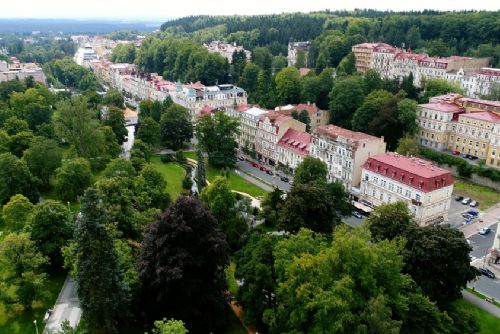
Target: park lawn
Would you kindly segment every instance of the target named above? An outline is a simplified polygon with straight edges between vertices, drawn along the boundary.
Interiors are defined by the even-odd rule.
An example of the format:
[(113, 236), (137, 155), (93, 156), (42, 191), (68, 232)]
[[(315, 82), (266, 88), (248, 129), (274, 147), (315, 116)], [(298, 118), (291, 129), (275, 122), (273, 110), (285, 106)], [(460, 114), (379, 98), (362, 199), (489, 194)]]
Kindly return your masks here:
[(36, 331), (33, 321), (36, 319), (37, 321), (39, 333), (42, 333), (44, 326), (43, 318), (47, 309), (53, 307), (66, 277), (66, 272), (61, 272), (48, 277), (46, 288), (48, 295), (43, 301), (42, 307), (34, 311), (26, 312), (22, 315), (13, 319), (8, 320), (5, 324), (0, 324), (0, 334), (16, 334), (35, 333)]
[(182, 190), (182, 182), (186, 174), (186, 172), (184, 168), (174, 163), (162, 163), (159, 156), (151, 157), (150, 163), (154, 166), (156, 170), (160, 172), (164, 178), (166, 180), (167, 184), (166, 188), (172, 199), (174, 200), (181, 194)]
[(186, 151), (184, 152), (183, 152), (185, 157), (188, 158), (195, 160), (197, 160), (196, 151)]
[(234, 259), (230, 262), (230, 263), (228, 267), (226, 267), (225, 272), (226, 278), (228, 285), (228, 289), (231, 294), (232, 294), (235, 298), (238, 292), (238, 286), (235, 277), (236, 263)]
[[(230, 189), (236, 191), (246, 193), (254, 197), (263, 197), (267, 192), (261, 188), (246, 180), (232, 171), (230, 170), (228, 180)], [(212, 167), (208, 166), (207, 171), (207, 178), (209, 182), (213, 181), (218, 175), (221, 175), (222, 170)]]
[(474, 200), (479, 201), (479, 208), (483, 210), (488, 208), (499, 202), (500, 202), (500, 192), (494, 189), (482, 186), (467, 181), (456, 179), (454, 185), (454, 191), (459, 194), (463, 196), (472, 198)]
[(481, 309), (475, 305), (465, 300), (461, 299), (454, 302), (456, 306), (460, 308), (468, 311), (472, 313), (476, 318), (480, 326), (480, 334), (496, 334), (499, 332), (500, 324), (500, 319)]

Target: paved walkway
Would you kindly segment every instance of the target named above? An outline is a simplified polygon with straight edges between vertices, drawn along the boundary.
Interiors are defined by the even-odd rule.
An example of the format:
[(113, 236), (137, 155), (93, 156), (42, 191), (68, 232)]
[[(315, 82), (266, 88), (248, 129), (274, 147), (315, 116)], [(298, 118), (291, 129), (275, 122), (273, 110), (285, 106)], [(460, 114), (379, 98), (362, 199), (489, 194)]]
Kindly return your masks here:
[(267, 184), (243, 172), (237, 169), (236, 169), (232, 171), (236, 172), (235, 173), (251, 183), (252, 183), (259, 187), (268, 192), (272, 192), (273, 190), (273, 188)]
[(500, 318), (500, 308), (476, 296), (468, 291), (464, 290), (463, 289), (462, 294), (464, 299), (468, 301), (477, 306), (483, 310), (499, 318)]
[(500, 217), (500, 205), (498, 204), (483, 212), (480, 216), (478, 220), (472, 224), (464, 226), (461, 230), (464, 234), (465, 238), (468, 238), (473, 235), (477, 233), (481, 228), (485, 227), (489, 227), (495, 224), (499, 221)]
[(82, 313), (78, 300), (76, 283), (72, 278), (68, 276), (65, 281), (62, 289), (58, 297), (51, 316), (48, 321), (42, 334), (49, 334), (54, 333), (61, 329), (62, 323), (66, 320), (68, 320), (70, 325), (74, 328), (78, 326)]

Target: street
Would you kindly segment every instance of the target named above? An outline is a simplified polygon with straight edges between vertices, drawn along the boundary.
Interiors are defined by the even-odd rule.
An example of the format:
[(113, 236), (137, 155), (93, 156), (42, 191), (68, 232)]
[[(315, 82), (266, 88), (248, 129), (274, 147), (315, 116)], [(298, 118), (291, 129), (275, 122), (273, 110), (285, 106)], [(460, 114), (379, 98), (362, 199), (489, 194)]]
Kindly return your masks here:
[[(252, 175), (257, 178), (262, 180), (286, 192), (290, 191), (291, 185), (285, 182), (281, 181), (279, 177), (274, 172), (274, 175), (270, 175), (265, 172), (261, 171), (259, 168), (253, 167), (249, 161), (243, 161), (237, 160), (237, 168), (243, 172)], [(287, 176), (291, 181), (293, 177)], [(272, 167), (265, 165), (266, 168), (272, 168)]]
[(486, 235), (475, 234), (469, 237), (470, 244), (473, 249), (470, 254), (473, 259), (479, 259), (484, 257), (489, 249), (492, 247), (496, 231), (498, 224), (494, 224), (496, 225), (491, 226), (491, 232)]

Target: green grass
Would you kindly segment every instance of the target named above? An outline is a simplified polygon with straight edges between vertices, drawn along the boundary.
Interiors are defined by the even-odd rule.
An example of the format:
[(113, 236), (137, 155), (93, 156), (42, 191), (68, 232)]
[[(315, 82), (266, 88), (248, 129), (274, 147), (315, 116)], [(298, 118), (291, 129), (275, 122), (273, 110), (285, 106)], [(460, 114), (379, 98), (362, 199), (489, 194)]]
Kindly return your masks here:
[[(478, 297), (484, 300), (487, 298), (486, 296), (476, 290), (475, 290), (471, 288), (467, 287), (466, 290)], [(500, 308), (500, 303), (497, 301), (491, 304), (493, 304), (498, 307)]]
[(474, 315), (480, 326), (480, 334), (496, 334), (499, 332), (500, 324), (500, 319), (481, 309), (475, 305), (467, 301), (462, 299), (455, 302), (455, 305), (463, 309), (468, 311)]
[[(246, 193), (254, 197), (261, 197), (265, 195), (266, 191), (250, 182), (246, 180), (232, 171), (230, 171), (228, 180), (230, 188), (233, 190)], [(207, 171), (207, 177), (208, 181), (212, 181), (216, 177), (221, 174), (222, 170), (212, 167), (208, 166)]]
[(472, 198), (474, 200), (479, 201), (479, 208), (483, 210), (488, 208), (497, 203), (500, 202), (500, 192), (494, 189), (482, 186), (466, 181), (456, 179), (454, 185), (454, 191), (459, 194), (463, 196)]
[(194, 160), (197, 160), (196, 153), (196, 151), (186, 151), (185, 150), (184, 155), (186, 158), (190, 158)]
[(43, 301), (42, 307), (34, 311), (25, 312), (24, 314), (13, 319), (8, 320), (5, 324), (0, 324), (0, 334), (15, 334), (36, 333), (33, 321), (37, 319), (39, 333), (42, 333), (44, 327), (43, 318), (47, 309), (53, 307), (66, 277), (66, 273), (62, 272), (49, 277), (47, 282), (46, 289), (48, 292), (48, 296)]
[(229, 266), (225, 269), (226, 279), (228, 283), (228, 289), (231, 294), (236, 297), (238, 290), (238, 286), (235, 278), (236, 262), (232, 259)]
[(167, 182), (167, 186), (166, 188), (172, 199), (174, 200), (181, 194), (182, 190), (182, 182), (186, 174), (185, 169), (178, 165), (174, 163), (162, 163), (159, 156), (153, 156), (150, 162), (162, 175)]

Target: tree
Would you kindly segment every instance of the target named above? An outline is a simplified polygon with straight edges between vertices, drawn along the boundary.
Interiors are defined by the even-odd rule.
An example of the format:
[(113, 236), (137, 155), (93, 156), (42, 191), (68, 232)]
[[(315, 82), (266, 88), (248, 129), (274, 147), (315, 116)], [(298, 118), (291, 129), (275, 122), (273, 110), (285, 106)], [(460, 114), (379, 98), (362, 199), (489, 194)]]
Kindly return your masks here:
[(311, 126), (310, 124), (311, 122), (308, 112), (305, 110), (301, 110), (298, 116), (298, 120), (303, 123), (306, 124), (306, 131), (309, 132), (310, 132)]
[(266, 193), (263, 200), (261, 204), (262, 208), (262, 213), (265, 220), (266, 225), (275, 226), (278, 222), (280, 217), (281, 207), (285, 204), (284, 197), (285, 193), (281, 190), (279, 188), (275, 187), (272, 192)]
[(81, 203), (81, 216), (77, 221), (74, 238), (76, 243), (76, 280), (78, 284), (77, 291), (83, 313), (83, 317), (90, 333), (117, 333), (118, 320), (126, 315), (129, 298), (128, 293), (128, 286), (124, 284), (118, 264), (118, 257), (113, 244), (113, 239), (106, 227), (107, 221), (106, 212), (96, 189), (88, 189), (83, 196)]
[(296, 60), (295, 67), (298, 68), (298, 69), (307, 67), (307, 55), (305, 51), (303, 50), (298, 50)]
[(3, 206), (2, 211), (2, 217), (4, 222), (9, 230), (14, 231), (21, 231), (25, 225), (34, 207), (34, 206), (24, 195), (18, 194), (11, 197), (9, 201)]
[(62, 155), (62, 151), (54, 140), (41, 137), (37, 137), (33, 142), (29, 149), (25, 151), (23, 158), (26, 162), (30, 172), (41, 180), (44, 186), (49, 186), (50, 181), (50, 177), (54, 174), (55, 170), (61, 166)]
[(300, 102), (300, 75), (298, 69), (294, 67), (288, 67), (283, 69), (278, 73), (277, 73), (275, 78), (276, 86), (276, 91), (279, 105), (291, 104), (295, 104)]
[(92, 174), (90, 169), (90, 165), (87, 160), (81, 158), (73, 159), (66, 162), (57, 170), (55, 185), (55, 191), (63, 201), (72, 201), (76, 200), (78, 196), (82, 195), (85, 189), (91, 185), (92, 181)]
[(21, 160), (9, 153), (0, 154), (0, 204), (4, 204), (12, 196), (16, 194), (21, 194), (27, 197), (32, 202), (37, 202), (39, 194), (36, 183), (25, 162)]
[(161, 117), (160, 125), (161, 141), (166, 144), (170, 145), (175, 150), (181, 148), (184, 142), (189, 141), (193, 135), (193, 130), (189, 112), (186, 108), (176, 104), (171, 105)]
[(330, 95), (330, 102), (329, 106), (331, 113), (331, 117), (330, 119), (333, 124), (349, 129), (351, 128), (351, 120), (356, 110), (362, 105), (364, 97), (363, 78), (356, 76), (350, 76), (337, 81), (334, 85)]
[(316, 102), (318, 101), (319, 89), (319, 77), (315, 75), (316, 74), (312, 71), (305, 76), (300, 79), (301, 89), (301, 101)]
[(379, 206), (374, 210), (366, 220), (366, 224), (370, 230), (373, 239), (377, 241), (386, 240), (391, 240), (405, 235), (410, 228), (416, 226), (414, 216), (410, 211), (404, 202), (397, 202)]
[(239, 121), (221, 112), (219, 112), (213, 116), (207, 115), (199, 118), (196, 128), (196, 137), (202, 150), (207, 153), (209, 165), (219, 168), (231, 168), (235, 165), (236, 159), (236, 150), (238, 146), (235, 137), (238, 132)]
[(153, 118), (149, 117), (140, 117), (139, 128), (137, 134), (137, 138), (150, 145), (154, 147), (158, 146), (160, 139), (160, 125)]
[(397, 118), (401, 126), (402, 132), (405, 135), (410, 136), (415, 135), (419, 128), (417, 121), (417, 112), (418, 106), (416, 101), (406, 98), (401, 100), (397, 104), (397, 114), (398, 112)]
[(408, 76), (404, 77), (402, 82), (401, 85), (401, 89), (405, 92), (407, 97), (414, 100), (417, 100), (419, 92), (418, 88), (414, 85), (414, 76), (412, 71)]
[(130, 160), (127, 160), (118, 158), (110, 161), (104, 170), (103, 175), (109, 178), (116, 177), (135, 177), (136, 171)]
[(117, 90), (112, 88), (108, 90), (104, 96), (103, 101), (104, 104), (111, 108), (113, 106), (114, 106), (120, 109), (123, 109), (124, 105), (124, 99), (123, 95)]
[(406, 48), (411, 49), (415, 49), (419, 47), (419, 44), (421, 40), (421, 36), (420, 31), (418, 26), (412, 26), (408, 31), (406, 34)]
[(159, 171), (151, 164), (147, 164), (142, 169), (136, 181), (136, 187), (138, 192), (142, 194), (141, 198), (143, 198), (142, 203), (144, 204), (149, 203), (142, 208), (145, 209), (156, 208), (162, 210), (168, 207), (171, 202), (170, 195), (166, 190), (167, 182)]
[(415, 139), (411, 137), (407, 136), (406, 137), (402, 137), (398, 142), (397, 153), (398, 153), (404, 156), (418, 156), (420, 150), (418, 145)]
[(152, 152), (151, 147), (140, 139), (135, 139), (134, 143), (130, 152), (131, 154), (131, 159), (130, 159), (134, 167), (137, 171), (141, 170), (145, 163), (146, 164), (150, 160)]
[(3, 123), (3, 128), (7, 133), (9, 135), (14, 135), (20, 132), (29, 131), (29, 127), (27, 122), (15, 116), (12, 116), (5, 120), (4, 125)]
[(261, 232), (254, 232), (250, 236), (244, 248), (236, 254), (236, 265), (235, 278), (242, 281), (244, 283), (239, 287), (237, 299), (242, 305), (245, 310), (244, 315), (244, 320), (246, 324), (251, 324), (261, 328), (265, 326), (263, 322), (263, 316), (266, 309), (272, 309), (275, 305), (275, 299), (273, 296), (277, 287), (276, 277), (274, 267), (275, 259), (273, 253), (277, 241), (277, 237)]
[(27, 229), (36, 245), (41, 254), (49, 259), (49, 262), (53, 268), (60, 268), (63, 263), (61, 249), (71, 237), (71, 230), (70, 223), (71, 219), (68, 207), (60, 202), (52, 200), (48, 200), (35, 206), (28, 222)]
[(264, 47), (256, 47), (252, 52), (252, 62), (258, 66), (263, 70), (270, 74), (272, 69), (272, 55), (268, 48)]
[(364, 89), (365, 95), (367, 95), (374, 91), (382, 89), (383, 83), (383, 81), (380, 76), (378, 72), (373, 69), (369, 69), (365, 74), (363, 78)]
[(431, 97), (445, 94), (452, 93), (464, 94), (464, 90), (460, 86), (458, 83), (453, 83), (446, 80), (438, 79), (431, 79), (423, 82), (422, 87), (423, 85), (423, 93), (420, 99), (420, 103), (427, 103)]
[(197, 156), (196, 176), (197, 188), (199, 193), (202, 193), (201, 192), (206, 185), (206, 179), (205, 162), (205, 158), (203, 154), (201, 149), (198, 148), (196, 152)]
[(325, 163), (318, 159), (313, 157), (306, 157), (302, 162), (297, 168), (295, 174), (294, 180), (295, 184), (306, 184), (314, 182), (326, 182), (327, 172), (327, 167)]
[(257, 84), (257, 80), (260, 70), (261, 70), (259, 66), (253, 63), (247, 63), (245, 66), (241, 75), (238, 82), (238, 86), (242, 87), (244, 89), (251, 94), (255, 91)]
[(180, 320), (176, 320), (172, 319), (168, 320), (164, 317), (163, 320), (159, 320), (154, 322), (154, 326), (152, 334), (187, 334), (188, 332), (184, 325), (184, 322)]
[(128, 130), (125, 126), (125, 120), (123, 110), (113, 105), (109, 107), (105, 118), (103, 124), (111, 127), (113, 131), (116, 136), (117, 142), (121, 145), (125, 141), (128, 134)]
[(23, 131), (10, 136), (9, 141), (9, 147), (11, 152), (15, 155), (20, 158), (23, 156), (24, 151), (30, 147), (34, 138), (33, 133), (30, 131)]
[(196, 333), (200, 332), (213, 331), (222, 325), (227, 306), (223, 293), (227, 289), (224, 272), (224, 268), (228, 262), (228, 247), (223, 234), (218, 228), (216, 219), (211, 215), (207, 208), (194, 198), (186, 197), (180, 197), (154, 222), (147, 226), (142, 244), (138, 267), (142, 283), (141, 294), (141, 299), (147, 315), (156, 319), (166, 316), (184, 320), (188, 329)]
[(372, 121), (380, 114), (382, 110), (390, 101), (393, 96), (391, 93), (384, 90), (376, 90), (367, 95), (362, 104), (356, 111), (353, 116), (352, 121), (352, 129), (355, 131), (365, 132), (365, 133), (369, 132), (369, 128)]
[(337, 75), (351, 75), (355, 73), (356, 71), (356, 60), (354, 55), (355, 54), (351, 52), (342, 59), (337, 67), (336, 71)]
[(232, 250), (240, 249), (243, 242), (243, 236), (248, 228), (246, 222), (240, 214), (235, 208), (236, 204), (236, 196), (230, 189), (227, 179), (219, 176), (215, 178), (211, 184), (205, 188), (203, 190), (200, 195), (200, 199), (210, 210), (216, 219), (221, 229), (226, 236), (227, 241)]
[(11, 233), (4, 237), (0, 245), (0, 308), (2, 310), (0, 317), (3, 323), (13, 317), (18, 317), (26, 310), (36, 309), (42, 307), (42, 301), (47, 295), (47, 291), (45, 287), (47, 275), (42, 270), (43, 266), (47, 263), (47, 259), (40, 254), (36, 249), (34, 242), (30, 240), (28, 233)]

